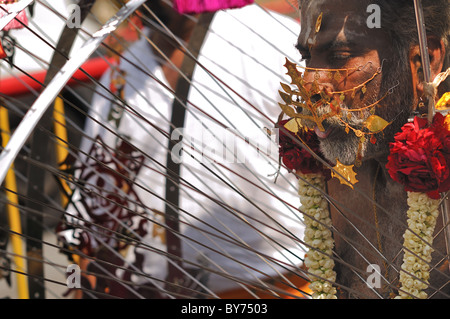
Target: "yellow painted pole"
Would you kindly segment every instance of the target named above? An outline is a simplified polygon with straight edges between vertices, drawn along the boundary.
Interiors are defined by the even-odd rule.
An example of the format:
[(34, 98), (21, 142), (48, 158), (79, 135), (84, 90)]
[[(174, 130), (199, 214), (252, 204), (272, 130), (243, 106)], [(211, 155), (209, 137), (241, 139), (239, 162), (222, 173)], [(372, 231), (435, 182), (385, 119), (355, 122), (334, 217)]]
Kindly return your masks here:
[[(58, 97), (55, 99), (53, 115), (55, 121), (54, 125), (54, 129), (55, 135), (60, 138), (57, 139), (55, 147), (56, 149), (56, 158), (58, 164), (62, 163), (67, 157), (68, 153), (68, 148), (67, 143), (68, 139), (66, 127), (66, 124), (63, 100)], [(71, 190), (69, 186), (65, 180), (61, 178), (61, 183), (64, 188), (66, 192), (70, 194)], [(62, 191), (61, 196), (62, 206), (66, 207), (68, 199)], [(60, 166), (59, 169), (64, 169), (64, 166)]]
[[(54, 104), (54, 109), (53, 114), (54, 120), (54, 130), (55, 134), (59, 139), (56, 140), (56, 146), (55, 144), (57, 164), (62, 163), (67, 157), (69, 153), (67, 143), (68, 139), (65, 116), (64, 103), (60, 97), (56, 97)], [(64, 179), (60, 179), (62, 187), (64, 188), (67, 194), (71, 194), (71, 190), (68, 183)], [(64, 192), (61, 192), (61, 201), (62, 207), (67, 207), (68, 199)], [(79, 265), (80, 263), (78, 255), (74, 254), (72, 256), (75, 262)], [(58, 169), (63, 169), (68, 168), (64, 165), (60, 165)]]
[[(11, 191), (6, 191), (6, 196), (8, 201), (7, 206), (9, 226), (11, 231), (15, 232), (10, 235), (11, 244), (14, 254), (14, 260), (17, 270), (26, 274), (25, 258), (21, 257), (25, 255), (22, 239), (18, 234), (22, 234), (20, 214), (18, 207), (19, 201), (17, 195), (17, 189), (16, 180), (12, 165), (5, 178), (5, 187)], [(10, 133), (8, 110), (4, 107), (0, 105), (0, 123), (2, 142), (3, 147), (5, 147), (9, 141)], [(16, 274), (18, 294), (19, 299), (29, 299), (28, 290), (27, 276), (22, 274), (18, 273)]]

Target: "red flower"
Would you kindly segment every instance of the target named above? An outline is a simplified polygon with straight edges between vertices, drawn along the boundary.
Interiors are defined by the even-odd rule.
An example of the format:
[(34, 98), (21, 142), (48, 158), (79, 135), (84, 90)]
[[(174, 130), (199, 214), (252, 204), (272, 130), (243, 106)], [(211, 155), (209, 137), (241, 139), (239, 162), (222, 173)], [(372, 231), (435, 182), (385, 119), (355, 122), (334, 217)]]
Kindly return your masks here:
[(432, 126), (433, 130), (434, 130), (436, 135), (441, 141), (443, 145), (443, 149), (448, 153), (450, 149), (450, 114), (449, 114), (445, 117), (440, 113), (436, 113), (436, 114), (433, 119)]
[(450, 144), (449, 131), (446, 125), (444, 125), (444, 118), (441, 113), (437, 113), (432, 122), (429, 126), (427, 120), (416, 117), (413, 123), (408, 123), (403, 126), (401, 131), (395, 135), (395, 142), (390, 144), (390, 153), (386, 167), (391, 177), (396, 181), (404, 185), (406, 191), (423, 192), (427, 193), (431, 198), (438, 199), (440, 192), (447, 192), (450, 188)]
[(288, 169), (302, 172), (303, 174), (316, 173), (322, 172), (328, 180), (331, 177), (330, 172), (322, 163), (313, 156), (307, 148), (301, 146), (302, 141), (316, 154), (320, 156), (321, 154), (319, 146), (319, 141), (315, 133), (310, 130), (300, 131), (296, 134), (291, 132), (284, 128), (284, 125), (290, 120), (282, 120), (276, 125), (280, 128), (279, 133), (279, 153), (283, 163)]

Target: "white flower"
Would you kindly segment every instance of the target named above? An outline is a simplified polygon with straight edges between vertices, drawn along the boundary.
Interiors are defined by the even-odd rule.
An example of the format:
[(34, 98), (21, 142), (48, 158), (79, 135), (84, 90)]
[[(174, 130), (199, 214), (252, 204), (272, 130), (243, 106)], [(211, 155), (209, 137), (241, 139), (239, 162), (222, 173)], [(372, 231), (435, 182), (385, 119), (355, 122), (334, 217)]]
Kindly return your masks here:
[(404, 252), (403, 263), (401, 267), (400, 280), (401, 285), (399, 295), (395, 299), (409, 299), (413, 297), (423, 299), (427, 298), (427, 294), (423, 291), (428, 287), (429, 271), (430, 266), (428, 264), (431, 260), (431, 255), (433, 248), (431, 247), (436, 220), (438, 215), (439, 200), (430, 199), (426, 193), (408, 192), (408, 197), (407, 201), (409, 208), (407, 212), (408, 219), (407, 224), (409, 228), (404, 232)]
[(313, 291), (312, 299), (336, 299), (336, 289), (331, 285), (336, 279), (336, 274), (333, 269), (335, 264), (331, 257), (334, 243), (330, 229), (331, 225), (331, 220), (327, 202), (320, 191), (324, 189), (325, 185), (325, 181), (323, 176), (319, 174), (303, 174), (299, 180), (298, 194), (300, 195), (301, 210), (305, 216), (304, 220), (306, 228), (304, 232), (304, 242), (311, 247), (306, 255), (304, 262), (308, 270), (311, 281), (309, 288)]

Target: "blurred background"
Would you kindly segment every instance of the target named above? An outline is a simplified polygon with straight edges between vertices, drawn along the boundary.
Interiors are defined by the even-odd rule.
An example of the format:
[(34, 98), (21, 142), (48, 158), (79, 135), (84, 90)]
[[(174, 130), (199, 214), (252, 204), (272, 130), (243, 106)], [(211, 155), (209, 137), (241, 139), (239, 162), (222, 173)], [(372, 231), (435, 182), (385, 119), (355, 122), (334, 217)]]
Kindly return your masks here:
[[(3, 123), (2, 127), (3, 141), (12, 133), (22, 119), (24, 114), (40, 93), (48, 71), (52, 68), (50, 64), (63, 29), (70, 16), (72, 6), (79, 1), (63, 0), (36, 0), (28, 12), (28, 27), (1, 32), (3, 47), (14, 46), (13, 54), (0, 62), (0, 97), (8, 112), (2, 112)], [(64, 295), (68, 290), (65, 284), (66, 277), (65, 268), (69, 263), (66, 254), (62, 254), (55, 235), (55, 230), (62, 212), (60, 208), (61, 194), (60, 184), (56, 182), (52, 171), (45, 172), (42, 188), (35, 190), (45, 197), (38, 210), (43, 212), (39, 219), (42, 243), (38, 258), (43, 257), (43, 278), (38, 278), (39, 285), (45, 285), (45, 299), (71, 298)], [(0, 262), (3, 267), (0, 273), (0, 298), (22, 298), (17, 283), (18, 275), (13, 271), (19, 269), (14, 265), (16, 256), (12, 249), (8, 221), (7, 203), (17, 199), (17, 207), (27, 206), (29, 200), (25, 194), (30, 194), (28, 181), (33, 172), (29, 165), (32, 146), (27, 143), (14, 163), (14, 171), (18, 197), (14, 199), (4, 197), (7, 192), (2, 190), (0, 205), (1, 214), (2, 236)], [(76, 105), (78, 108), (66, 107), (63, 112), (63, 116), (73, 127), (83, 127), (85, 120), (85, 112), (88, 112), (93, 93), (93, 80), (99, 80), (109, 67), (110, 60), (115, 57), (102, 45), (95, 54), (83, 64), (83, 71), (78, 70), (61, 93), (66, 105)], [(70, 51), (69, 56), (75, 55), (84, 42), (110, 18), (114, 15), (118, 8), (115, 0), (97, 0), (84, 21)], [(296, 0), (256, 0), (256, 4), (264, 8), (298, 20), (298, 12)], [(120, 51), (137, 39), (129, 23), (124, 23), (105, 42), (112, 46), (120, 42), (122, 46), (115, 47)], [(62, 156), (48, 156), (46, 163), (64, 172), (64, 164), (59, 161), (67, 155), (67, 150)], [(79, 145), (81, 136), (76, 130), (66, 130), (66, 138), (73, 145)], [(32, 231), (26, 229), (23, 210), (20, 214), (22, 221), (23, 232), (29, 236), (34, 236)], [(51, 153), (58, 153), (56, 144), (48, 146)], [(26, 240), (22, 238), (22, 252), (27, 251)], [(41, 298), (38, 292), (32, 298)], [(37, 130), (46, 130), (38, 125)]]

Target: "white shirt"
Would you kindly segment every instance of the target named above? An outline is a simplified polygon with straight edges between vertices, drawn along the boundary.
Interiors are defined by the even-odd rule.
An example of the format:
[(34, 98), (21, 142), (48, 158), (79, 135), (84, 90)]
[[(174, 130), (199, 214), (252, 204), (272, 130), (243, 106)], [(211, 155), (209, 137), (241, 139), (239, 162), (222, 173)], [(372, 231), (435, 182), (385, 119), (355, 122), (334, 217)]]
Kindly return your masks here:
[[(251, 281), (295, 269), (300, 265), (304, 252), (299, 240), (304, 236), (300, 214), (296, 209), (299, 205), (295, 182), (282, 168), (276, 184), (274, 174), (278, 168), (277, 146), (265, 134), (264, 128), (273, 128), (281, 109), (277, 105), (280, 80), (286, 82), (285, 56), (294, 61), (299, 57), (294, 47), (300, 26), (297, 22), (277, 14), (267, 12), (253, 4), (243, 8), (217, 12), (212, 22), (195, 70), (189, 96), (183, 133), (184, 141), (195, 143), (196, 151), (187, 149), (182, 153), (181, 180), (189, 182), (195, 189), (182, 185), (180, 191), (180, 216), (182, 239), (182, 255), (185, 260), (206, 265), (212, 272), (208, 274), (207, 288), (217, 292), (239, 287), (235, 281), (225, 278), (231, 276)], [(127, 195), (132, 199), (125, 204), (133, 210), (145, 212), (151, 219), (163, 223), (163, 216), (133, 203), (134, 199), (148, 208), (164, 212), (165, 174), (169, 127), (173, 94), (158, 82), (168, 86), (161, 69), (155, 61), (149, 43), (143, 38), (130, 47), (125, 57), (145, 69), (146, 73), (139, 71), (124, 59), (119, 68), (126, 72), (125, 99), (133, 111), (123, 113), (118, 128), (108, 118), (111, 102), (101, 95), (111, 96), (104, 90), (98, 89), (101, 94), (94, 97), (90, 113), (96, 119), (127, 139), (144, 154), (141, 167), (130, 175), (136, 174), (132, 192)], [(144, 255), (142, 272), (163, 280), (167, 274), (167, 258), (153, 249), (166, 251), (162, 228), (149, 222), (145, 226), (146, 235), (141, 238), (145, 247), (128, 249), (126, 260), (134, 263), (137, 253)], [(93, 137), (100, 136), (102, 141), (114, 149), (120, 139), (108, 129), (89, 119), (86, 126), (87, 135)], [(266, 157), (230, 132), (239, 132), (239, 136), (266, 148), (270, 158)], [(115, 208), (107, 201), (92, 213), (80, 212), (87, 219)], [(220, 151), (224, 135), (229, 137), (228, 152)], [(81, 148), (89, 153), (93, 142), (85, 138)], [(141, 283), (148, 281), (147, 277), (133, 275), (132, 280)], [(109, 88), (110, 72), (106, 73), (101, 81)], [(115, 188), (102, 181), (103, 192)], [(205, 160), (209, 156), (213, 156), (217, 163)], [(237, 155), (243, 162), (239, 162), (230, 155)], [(65, 232), (67, 240), (74, 235)], [(94, 164), (88, 157), (83, 162)], [(94, 176), (94, 185), (100, 179)], [(136, 226), (138, 218), (133, 218)], [(92, 168), (86, 167), (85, 172)]]

